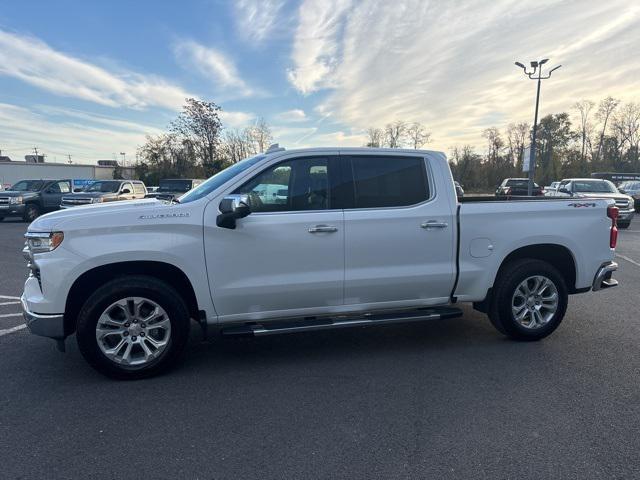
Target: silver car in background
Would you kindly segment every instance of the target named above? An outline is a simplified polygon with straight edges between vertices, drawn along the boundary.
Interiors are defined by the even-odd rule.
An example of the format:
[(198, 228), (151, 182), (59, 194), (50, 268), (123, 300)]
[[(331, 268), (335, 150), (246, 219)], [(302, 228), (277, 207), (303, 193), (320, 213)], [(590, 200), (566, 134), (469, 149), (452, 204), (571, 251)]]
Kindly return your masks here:
[(634, 199), (634, 206), (636, 212), (640, 212), (640, 181), (626, 181), (621, 183), (618, 187), (619, 191), (626, 194), (630, 196)]

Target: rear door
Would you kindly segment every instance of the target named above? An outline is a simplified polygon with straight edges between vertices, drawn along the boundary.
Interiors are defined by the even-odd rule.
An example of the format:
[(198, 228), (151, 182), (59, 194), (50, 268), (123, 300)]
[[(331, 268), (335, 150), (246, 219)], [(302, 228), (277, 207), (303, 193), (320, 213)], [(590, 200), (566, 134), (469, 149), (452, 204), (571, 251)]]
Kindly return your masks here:
[(436, 183), (427, 158), (421, 156), (355, 154), (343, 157), (345, 167), (353, 182), (353, 202), (345, 210), (345, 304), (373, 304), (381, 308), (409, 305), (447, 303), (453, 286), (455, 265), (455, 218), (446, 192), (438, 192), (436, 185), (444, 185), (444, 176)]

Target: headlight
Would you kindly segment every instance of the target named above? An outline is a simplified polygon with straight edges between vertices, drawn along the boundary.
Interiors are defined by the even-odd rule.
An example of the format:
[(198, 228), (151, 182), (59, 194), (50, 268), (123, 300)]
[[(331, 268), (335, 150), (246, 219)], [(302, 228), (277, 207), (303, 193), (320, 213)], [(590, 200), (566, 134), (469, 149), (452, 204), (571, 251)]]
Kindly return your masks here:
[(62, 242), (64, 238), (63, 232), (27, 232), (25, 235), (28, 250), (33, 254), (50, 252), (56, 249)]
[(9, 199), (9, 203), (12, 204), (22, 204), (23, 202), (23, 197), (21, 196), (17, 196), (19, 197), (10, 197)]
[(101, 197), (96, 197), (98, 198), (93, 198), (91, 201), (91, 203), (101, 203), (103, 202), (103, 198)]

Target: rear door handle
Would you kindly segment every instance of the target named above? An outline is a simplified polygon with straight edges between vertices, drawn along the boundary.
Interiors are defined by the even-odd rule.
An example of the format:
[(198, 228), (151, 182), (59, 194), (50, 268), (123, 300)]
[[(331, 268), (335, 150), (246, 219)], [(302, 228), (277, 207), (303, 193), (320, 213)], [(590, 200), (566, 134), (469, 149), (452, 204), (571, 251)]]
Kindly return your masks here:
[(310, 233), (332, 233), (338, 231), (337, 227), (330, 225), (326, 225), (322, 224), (324, 225), (317, 225), (308, 229), (309, 234)]
[(434, 228), (444, 228), (448, 227), (448, 223), (444, 222), (439, 222), (432, 220), (431, 220), (421, 224), (421, 228), (427, 229)]

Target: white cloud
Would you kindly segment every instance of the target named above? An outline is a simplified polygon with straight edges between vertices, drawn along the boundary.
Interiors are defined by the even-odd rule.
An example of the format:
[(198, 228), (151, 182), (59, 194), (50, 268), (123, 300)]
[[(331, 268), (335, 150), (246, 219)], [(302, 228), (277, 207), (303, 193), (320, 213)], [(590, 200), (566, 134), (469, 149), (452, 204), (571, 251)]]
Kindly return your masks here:
[(250, 41), (257, 44), (262, 43), (268, 36), (277, 27), (281, 20), (280, 15), (285, 2), (282, 0), (238, 0), (234, 1), (236, 27), (245, 38)]
[[(68, 118), (54, 117), (51, 111), (43, 109), (46, 113), (0, 102), (0, 143), (13, 152), (25, 152), (12, 154), (13, 159), (21, 159), (23, 155), (31, 152), (35, 142), (51, 162), (57, 156), (59, 161), (65, 160), (67, 154), (71, 154), (74, 161), (80, 163), (93, 163), (100, 158), (112, 158), (113, 153), (126, 152), (128, 158), (133, 158), (138, 146), (144, 143), (146, 135), (160, 133), (156, 128), (137, 124), (134, 129), (125, 128), (129, 122), (117, 123), (114, 128), (108, 128), (109, 125), (99, 126), (91, 123), (99, 123), (106, 118), (82, 113), (74, 117)], [(62, 110), (57, 113), (63, 115)], [(108, 122), (115, 119), (107, 119)]]
[(183, 103), (185, 98), (191, 95), (178, 86), (174, 85), (159, 77), (128, 71), (112, 72), (94, 64), (55, 50), (41, 40), (0, 30), (0, 76), (10, 76), (39, 88), (61, 96), (76, 98), (95, 103), (112, 107), (126, 107), (138, 109), (154, 106), (176, 109)]
[[(482, 144), (482, 129), (493, 125), (501, 127), (512, 121), (532, 121), (535, 86), (513, 65), (514, 59), (523, 61), (550, 56), (550, 67), (561, 62), (564, 66), (543, 84), (541, 114), (568, 110), (575, 101), (585, 97), (596, 100), (608, 94), (630, 100), (640, 97), (640, 61), (637, 54), (640, 26), (640, 9), (624, 0), (567, 2), (552, 0), (529, 2), (512, 0), (449, 2), (426, 2), (422, 0), (400, 0), (381, 2), (375, 0), (345, 1), (305, 0), (300, 7), (289, 72), (289, 81), (302, 95), (324, 90), (316, 111), (331, 117), (332, 121), (359, 130), (400, 119), (426, 123), (435, 140), (431, 147), (445, 149), (459, 143)], [(311, 139), (320, 141), (319, 134)]]
[(222, 121), (224, 127), (231, 128), (243, 128), (249, 126), (255, 120), (256, 116), (252, 113), (237, 111), (224, 111), (224, 110), (220, 112), (220, 117)]
[(308, 120), (308, 119), (303, 109), (294, 109), (288, 110), (280, 113), (275, 116), (276, 121), (295, 123), (293, 122), (302, 122)]
[(194, 69), (207, 78), (213, 78), (218, 86), (228, 91), (232, 91), (238, 96), (249, 96), (255, 93), (242, 78), (232, 60), (218, 50), (204, 46), (194, 41), (180, 41), (174, 45), (174, 52), (178, 61), (185, 67)]

